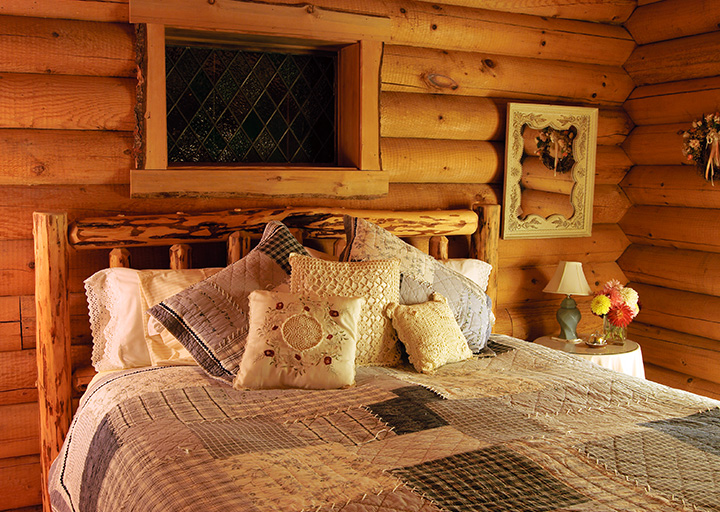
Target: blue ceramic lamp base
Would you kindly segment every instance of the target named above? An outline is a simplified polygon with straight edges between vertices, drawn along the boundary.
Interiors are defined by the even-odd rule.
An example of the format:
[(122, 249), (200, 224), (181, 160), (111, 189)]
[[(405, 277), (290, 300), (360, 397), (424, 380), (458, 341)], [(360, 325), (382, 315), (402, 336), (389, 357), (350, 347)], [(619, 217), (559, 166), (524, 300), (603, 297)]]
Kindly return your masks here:
[(576, 328), (581, 318), (581, 314), (576, 304), (575, 300), (568, 295), (562, 302), (556, 316), (561, 328), (559, 338), (567, 340), (573, 340), (577, 339)]

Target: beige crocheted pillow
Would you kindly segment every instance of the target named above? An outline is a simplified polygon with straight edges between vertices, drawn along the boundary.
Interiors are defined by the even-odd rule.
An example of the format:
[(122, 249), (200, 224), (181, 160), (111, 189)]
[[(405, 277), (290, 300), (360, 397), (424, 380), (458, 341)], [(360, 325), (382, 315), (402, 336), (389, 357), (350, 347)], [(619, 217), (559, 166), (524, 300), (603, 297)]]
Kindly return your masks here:
[(291, 267), (291, 292), (296, 293), (314, 293), (321, 297), (333, 296), (350, 297), (360, 297), (365, 299), (359, 321), (356, 360), (356, 365), (370, 365), (393, 366), (400, 362), (400, 352), (396, 336), (390, 321), (383, 313), (387, 304), (399, 301), (399, 264), (397, 260), (384, 260), (353, 262), (327, 261), (292, 253), (289, 260)]
[(428, 302), (412, 305), (402, 305), (395, 303), (390, 303), (386, 308), (385, 313), (391, 320), (400, 340), (404, 344), (410, 361), (418, 372), (429, 373), (448, 363), (463, 361), (472, 357), (472, 353), (463, 334), (458, 325), (445, 297), (435, 291)]

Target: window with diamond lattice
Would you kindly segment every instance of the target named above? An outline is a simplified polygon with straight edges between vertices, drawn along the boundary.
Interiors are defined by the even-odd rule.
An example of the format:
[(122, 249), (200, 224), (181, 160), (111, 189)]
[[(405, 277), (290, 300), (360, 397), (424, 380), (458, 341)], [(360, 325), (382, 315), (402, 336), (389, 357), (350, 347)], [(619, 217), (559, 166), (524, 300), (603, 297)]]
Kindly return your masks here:
[(179, 45), (167, 45), (165, 50), (166, 72), (168, 160), (175, 163), (186, 162), (298, 164), (336, 164), (335, 86), (336, 55), (332, 53), (299, 54)]
[(379, 117), (380, 70), (384, 41), (389, 40), (391, 24), (387, 17), (360, 14), (308, 5), (278, 5), (268, 1), (129, 0), (130, 22), (136, 24), (139, 71), (134, 154), (137, 168), (130, 171), (130, 194), (134, 197), (279, 197), (286, 196), (352, 198), (366, 198), (387, 195), (389, 188), (388, 174), (381, 169)]

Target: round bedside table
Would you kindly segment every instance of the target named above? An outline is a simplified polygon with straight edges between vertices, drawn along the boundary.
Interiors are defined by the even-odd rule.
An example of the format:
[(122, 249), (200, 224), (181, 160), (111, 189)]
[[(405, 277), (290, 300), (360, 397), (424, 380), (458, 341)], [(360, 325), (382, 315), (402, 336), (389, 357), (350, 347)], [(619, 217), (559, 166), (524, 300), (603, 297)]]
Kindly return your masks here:
[(549, 336), (543, 336), (533, 341), (536, 343), (554, 349), (574, 354), (601, 366), (630, 375), (642, 378), (645, 377), (641, 348), (636, 342), (626, 339), (623, 345), (608, 344), (602, 347), (591, 347), (585, 344), (583, 340), (577, 342), (564, 340)]

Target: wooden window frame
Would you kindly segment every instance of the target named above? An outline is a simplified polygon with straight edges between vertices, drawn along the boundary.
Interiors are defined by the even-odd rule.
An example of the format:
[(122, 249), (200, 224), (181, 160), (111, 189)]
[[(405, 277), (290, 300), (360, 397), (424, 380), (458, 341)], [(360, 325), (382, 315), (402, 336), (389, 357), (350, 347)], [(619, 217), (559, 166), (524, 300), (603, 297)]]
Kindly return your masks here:
[[(130, 22), (146, 25), (143, 148), (142, 168), (130, 170), (131, 197), (176, 197), (309, 196), (344, 198), (376, 197), (388, 194), (388, 175), (381, 170), (379, 115), (380, 66), (384, 41), (390, 37), (390, 22), (388, 18), (330, 11), (313, 6), (292, 6), (261, 4), (231, 0), (175, 0), (169, 3), (164, 0), (129, 0)], [(165, 40), (190, 40), (200, 36), (204, 42), (225, 41), (229, 38), (279, 47), (331, 48), (338, 51), (337, 132), (338, 163), (337, 167), (242, 164), (234, 166), (210, 164), (168, 164), (167, 147), (165, 60)]]

